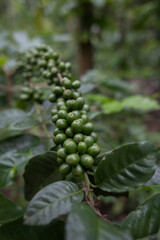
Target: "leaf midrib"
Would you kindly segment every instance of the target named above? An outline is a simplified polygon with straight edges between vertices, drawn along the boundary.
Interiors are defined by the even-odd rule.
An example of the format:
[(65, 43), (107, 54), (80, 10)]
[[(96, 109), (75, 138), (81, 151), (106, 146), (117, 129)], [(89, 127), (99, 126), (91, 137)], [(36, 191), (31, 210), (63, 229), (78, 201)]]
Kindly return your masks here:
[(47, 207), (42, 208), (44, 209), (41, 209), (34, 214), (32, 215), (28, 218), (26, 218), (28, 219), (24, 222), (27, 223), (29, 219), (40, 213), (41, 211), (45, 211), (43, 210), (49, 207), (53, 204), (53, 205), (57, 202), (61, 201), (62, 199), (66, 198), (75, 194), (75, 195), (78, 194), (78, 193), (83, 191), (83, 189), (78, 190), (80, 191), (73, 192), (64, 196), (65, 197), (59, 198), (53, 202), (48, 204)]
[[(127, 166), (123, 168), (118, 172), (116, 172), (110, 176), (106, 178), (105, 178), (103, 182), (99, 184), (99, 186), (103, 184), (104, 182), (105, 181), (106, 181), (119, 173), (125, 169), (128, 169), (128, 167), (137, 162), (142, 161), (142, 158), (141, 158), (137, 160), (132, 162), (133, 163), (128, 164)], [(147, 156), (150, 154), (145, 155)]]

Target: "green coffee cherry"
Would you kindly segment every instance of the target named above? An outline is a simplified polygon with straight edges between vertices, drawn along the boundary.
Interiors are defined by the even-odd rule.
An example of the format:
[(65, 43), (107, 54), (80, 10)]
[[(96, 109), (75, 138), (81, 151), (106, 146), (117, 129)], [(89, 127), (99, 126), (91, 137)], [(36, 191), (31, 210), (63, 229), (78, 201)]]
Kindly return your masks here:
[(52, 88), (52, 91), (57, 97), (62, 95), (63, 91), (62, 87), (58, 86), (56, 86)]
[(76, 115), (76, 118), (80, 118), (81, 116), (81, 115), (80, 111), (76, 110), (75, 111), (71, 111)]
[(84, 135), (90, 135), (92, 132), (94, 128), (94, 127), (93, 123), (89, 122), (87, 123), (83, 126), (83, 131)]
[(76, 99), (80, 97), (81, 96), (80, 92), (73, 92), (72, 96), (74, 100), (75, 99)]
[(63, 95), (64, 99), (68, 100), (71, 99), (72, 99), (73, 95), (73, 94), (72, 90), (68, 89), (66, 89), (65, 91), (64, 89)]
[(84, 104), (83, 109), (84, 111), (89, 112), (90, 108), (88, 104)]
[(89, 136), (86, 136), (84, 139), (85, 144), (86, 142), (87, 147), (89, 147), (93, 145), (94, 144), (94, 140), (93, 137)]
[(84, 139), (84, 135), (80, 133), (76, 133), (78, 134), (75, 134), (73, 140), (77, 143), (79, 143), (83, 141)]
[(74, 120), (71, 125), (71, 128), (74, 133), (78, 133), (82, 132), (83, 126), (83, 120), (81, 119), (76, 119), (78, 120)]
[(70, 154), (78, 152), (77, 151), (77, 144), (72, 140), (71, 140), (67, 142), (64, 147), (66, 152), (66, 153)]
[(71, 154), (67, 155), (66, 159), (66, 163), (72, 166), (74, 166), (78, 164), (80, 159), (78, 154), (74, 153), (75, 154)]
[(59, 165), (63, 164), (64, 162), (64, 160), (58, 157), (57, 158), (56, 160)]
[(59, 133), (63, 133), (63, 130), (58, 129), (60, 128), (55, 128), (53, 132), (54, 137), (55, 136)]
[(58, 118), (65, 119), (66, 119), (67, 113), (67, 111), (63, 110), (59, 110), (58, 113)]
[(56, 102), (56, 95), (52, 93), (52, 94), (49, 95), (48, 100), (51, 102)]
[(70, 173), (71, 167), (66, 163), (65, 163), (61, 165), (59, 169), (62, 174), (66, 175)]
[(63, 71), (65, 70), (66, 66), (64, 62), (60, 62), (58, 66), (59, 69)]
[(56, 114), (54, 116), (53, 114), (51, 121), (52, 119), (53, 124), (54, 123), (58, 120), (58, 115)]
[(66, 103), (66, 105), (70, 111), (76, 110), (78, 106), (78, 104), (76, 100), (67, 100)]
[(79, 80), (75, 80), (77, 81), (72, 82), (72, 88), (74, 89), (78, 89), (79, 88), (81, 84)]
[(87, 168), (91, 168), (93, 166), (94, 160), (95, 159), (91, 158), (93, 157), (87, 154), (83, 154), (80, 158), (80, 162), (83, 167)]
[(98, 144), (93, 144), (92, 146), (88, 148), (87, 153), (93, 157), (95, 157), (99, 154), (101, 150)]
[(58, 109), (52, 109), (51, 112), (52, 115), (56, 115), (58, 111), (56, 110)]
[(61, 159), (65, 160), (67, 155), (64, 148), (60, 148), (57, 152), (57, 157), (61, 158)]
[(56, 122), (56, 126), (61, 130), (63, 130), (67, 128), (68, 126), (67, 121), (64, 119), (58, 119)]
[(76, 116), (73, 112), (69, 112), (66, 117), (67, 123), (70, 124), (75, 120), (76, 120)]
[(73, 137), (74, 134), (73, 133), (71, 127), (69, 127), (67, 128), (65, 134), (66, 132), (67, 137)]
[(57, 144), (63, 144), (63, 143), (67, 138), (66, 134), (62, 133), (58, 133), (54, 138), (54, 142)]
[(66, 62), (65, 65), (65, 69), (67, 70), (71, 70), (71, 63), (70, 62)]
[(72, 88), (72, 84), (71, 80), (70, 80), (67, 78), (63, 78), (62, 85), (67, 89), (71, 89)]
[(78, 152), (81, 154), (83, 154), (87, 152), (87, 144), (84, 142), (80, 142), (78, 145)]
[(83, 169), (79, 163), (77, 166), (76, 164), (76, 166), (72, 168), (72, 173), (74, 177), (81, 177), (83, 174)]
[(81, 118), (82, 118), (84, 124), (88, 122), (89, 119), (87, 114), (82, 114)]
[(98, 140), (98, 134), (94, 132), (92, 132), (91, 135), (93, 137), (95, 144)]
[(76, 100), (78, 104), (78, 109), (82, 109), (85, 102), (84, 98), (82, 97), (78, 97)]

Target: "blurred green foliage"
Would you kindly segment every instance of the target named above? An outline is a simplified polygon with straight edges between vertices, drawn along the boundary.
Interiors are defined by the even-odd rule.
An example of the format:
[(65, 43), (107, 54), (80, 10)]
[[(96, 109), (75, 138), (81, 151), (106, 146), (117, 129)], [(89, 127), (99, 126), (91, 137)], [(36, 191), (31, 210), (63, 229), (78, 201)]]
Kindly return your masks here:
[[(141, 1), (133, 0), (120, 0), (116, 1), (110, 0), (61, 0), (63, 1), (39, 0), (32, 1), (30, 0), (1, 0), (0, 7), (0, 48), (1, 52), (0, 57), (0, 84), (9, 88), (12, 86), (22, 85), (23, 79), (20, 74), (11, 75), (17, 64), (16, 61), (18, 54), (42, 42), (49, 44), (66, 59), (71, 61), (73, 65), (73, 72), (78, 75), (79, 66), (77, 60), (77, 42), (81, 40), (83, 42), (90, 40), (93, 46), (94, 69), (86, 73), (81, 78), (84, 84), (82, 91), (87, 95), (88, 101), (92, 103), (93, 107), (93, 111), (91, 118), (97, 122), (96, 127), (106, 148), (110, 148), (127, 141), (143, 140), (148, 138), (159, 143), (158, 123), (156, 123), (155, 118), (159, 113), (159, 105), (158, 101), (160, 88), (159, 77), (160, 49), (160, 0), (145, 0)], [(0, 89), (0, 107), (19, 107), (23, 109), (21, 103), (17, 103), (18, 96), (17, 87), (15, 91), (6, 91), (5, 87)], [(88, 14), (85, 31), (81, 32), (79, 20), (83, 15), (82, 3), (90, 4), (92, 14)], [(153, 121), (157, 125), (152, 132), (149, 124), (153, 125)], [(49, 91), (45, 89), (46, 97)], [(41, 83), (44, 79), (38, 79)], [(11, 95), (10, 100), (8, 95)]]

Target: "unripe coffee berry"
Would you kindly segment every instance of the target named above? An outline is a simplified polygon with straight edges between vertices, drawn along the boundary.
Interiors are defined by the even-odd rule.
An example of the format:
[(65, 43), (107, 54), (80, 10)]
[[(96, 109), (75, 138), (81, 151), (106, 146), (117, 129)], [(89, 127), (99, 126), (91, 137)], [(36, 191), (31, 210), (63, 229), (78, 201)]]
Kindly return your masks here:
[(77, 151), (77, 144), (72, 140), (71, 140), (67, 142), (64, 147), (66, 152), (66, 153), (70, 154), (78, 152)]
[(83, 126), (83, 131), (84, 135), (90, 135), (92, 132), (94, 128), (94, 127), (93, 123), (89, 122), (87, 123)]
[(66, 175), (70, 173), (71, 167), (66, 163), (65, 163), (61, 165), (59, 169), (62, 174)]
[(75, 100), (67, 100), (66, 103), (66, 105), (70, 111), (75, 110), (77, 109), (78, 105), (77, 101)]
[(80, 97), (81, 96), (80, 92), (76, 92), (74, 91), (72, 96), (74, 100), (75, 99), (76, 99)]
[(80, 159), (78, 154), (75, 153), (67, 155), (66, 159), (66, 163), (67, 163), (72, 166), (74, 166), (78, 164)]
[(71, 89), (72, 88), (72, 84), (71, 80), (70, 80), (67, 78), (63, 78), (62, 85), (67, 89)]
[(58, 120), (58, 115), (56, 114), (54, 116), (53, 114), (51, 121), (52, 119), (53, 124), (54, 123)]
[(89, 136), (85, 136), (84, 141), (87, 145), (88, 148), (94, 144), (94, 140), (93, 137)]
[(72, 168), (72, 173), (74, 177), (81, 177), (83, 174), (83, 169), (79, 163), (78, 165)]
[(69, 112), (66, 117), (66, 119), (68, 123), (69, 124), (71, 124), (75, 119), (76, 121), (76, 116), (73, 112)]
[(72, 82), (72, 88), (74, 89), (78, 89), (79, 88), (81, 84), (79, 80), (74, 80), (76, 81)]
[(71, 99), (72, 99), (73, 95), (73, 94), (72, 90), (68, 89), (66, 89), (65, 91), (64, 89), (63, 95), (64, 99), (68, 100)]
[(67, 121), (64, 119), (58, 119), (56, 122), (56, 126), (61, 130), (63, 130), (67, 128), (68, 126)]
[(93, 166), (94, 160), (95, 159), (91, 158), (93, 157), (87, 154), (83, 154), (80, 158), (80, 163), (83, 167), (87, 168), (91, 168)]
[(74, 134), (73, 133), (71, 127), (69, 127), (67, 128), (65, 134), (66, 132), (67, 137), (73, 137)]
[(73, 121), (71, 125), (71, 128), (74, 133), (78, 133), (82, 132), (83, 126), (83, 120), (82, 119), (78, 119), (74, 121)]
[(53, 115), (57, 114), (58, 111), (56, 109), (52, 109), (51, 112), (52, 116)]
[(84, 142), (80, 142), (78, 145), (78, 151), (81, 155), (82, 154), (86, 153), (87, 149), (87, 144)]
[(59, 165), (63, 164), (64, 162), (64, 160), (58, 157), (57, 158), (56, 160)]
[(51, 102), (56, 102), (56, 95), (53, 93), (49, 95), (48, 100)]
[(99, 154), (101, 150), (98, 144), (93, 144), (92, 146), (88, 148), (87, 153), (93, 157), (95, 157)]
[(77, 143), (79, 143), (83, 141), (84, 139), (84, 135), (80, 133), (76, 133), (78, 134), (75, 134), (73, 140)]
[(80, 109), (82, 109), (85, 102), (84, 98), (82, 97), (78, 97), (76, 100), (78, 104), (78, 109), (82, 110)]
[(62, 133), (58, 133), (54, 138), (54, 142), (57, 144), (63, 144), (63, 143), (67, 138), (66, 134)]
[(67, 111), (63, 110), (59, 110), (58, 113), (58, 117), (62, 119), (66, 119), (67, 113)]
[(54, 136), (55, 136), (59, 133), (63, 133), (63, 130), (58, 129), (60, 128), (55, 128), (53, 132)]
[(61, 159), (65, 160), (67, 155), (64, 148), (60, 148), (57, 152), (57, 157), (61, 158)]
[(98, 134), (94, 132), (92, 132), (91, 135), (93, 137), (95, 144), (98, 140)]
[(87, 104), (84, 104), (83, 109), (84, 111), (89, 112), (90, 108), (91, 107)]
[(52, 92), (57, 96), (61, 96), (63, 92), (63, 91), (62, 87), (58, 86), (56, 86), (52, 88)]
[(88, 119), (88, 114), (82, 114), (81, 118), (82, 118), (84, 124), (88, 122), (89, 118)]

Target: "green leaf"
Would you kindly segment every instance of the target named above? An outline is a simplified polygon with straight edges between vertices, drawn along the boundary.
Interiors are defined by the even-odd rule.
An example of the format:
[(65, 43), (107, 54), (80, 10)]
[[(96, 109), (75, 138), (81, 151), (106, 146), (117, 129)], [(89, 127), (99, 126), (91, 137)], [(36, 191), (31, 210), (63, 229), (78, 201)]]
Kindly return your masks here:
[(110, 192), (123, 192), (128, 191), (137, 187), (143, 186), (153, 175), (156, 169), (155, 152), (158, 151), (158, 147), (153, 144), (149, 142), (142, 142), (140, 143), (132, 143), (121, 146), (107, 153), (102, 156), (103, 161), (100, 162), (96, 170), (95, 175), (95, 182), (102, 190)]
[(75, 183), (67, 181), (61, 181), (50, 184), (37, 193), (33, 198), (29, 204), (26, 210), (24, 218), (26, 224), (31, 225), (43, 225), (47, 224), (58, 217), (62, 215), (66, 214), (70, 211), (73, 204), (77, 203), (82, 201), (83, 197), (83, 189), (79, 189), (79, 188)]
[(20, 132), (31, 128), (37, 125), (38, 122), (35, 120), (25, 112), (19, 109), (12, 109), (8, 110), (5, 110), (0, 112), (0, 141), (9, 137), (12, 136), (18, 135)]
[(110, 114), (119, 112), (123, 110), (123, 107), (121, 102), (117, 100), (111, 100), (113, 101), (109, 101), (102, 105), (102, 108), (105, 114)]
[(11, 222), (15, 220), (23, 215), (22, 209), (8, 199), (3, 195), (0, 192), (0, 225), (2, 226), (4, 224)]
[(122, 231), (113, 225), (108, 222), (109, 221), (106, 222), (97, 216), (93, 210), (87, 205), (83, 203), (75, 205), (72, 210), (68, 216), (66, 226), (66, 240), (77, 240), (81, 239), (86, 240), (131, 240), (132, 238), (127, 232), (123, 231)]
[(86, 94), (94, 89), (94, 84), (86, 83), (87, 84), (83, 84), (80, 88), (79, 90), (84, 94)]
[(46, 226), (35, 227), (27, 226), (23, 224), (23, 219), (19, 219), (11, 223), (5, 225), (0, 228), (0, 239), (5, 240), (49, 240), (47, 239), (63, 240), (64, 238), (64, 223), (60, 221), (55, 221), (50, 224)]
[(123, 110), (132, 109), (142, 111), (147, 111), (156, 110), (160, 109), (160, 106), (156, 100), (145, 96), (137, 95), (131, 96), (126, 98), (122, 100), (118, 100), (109, 98), (102, 95), (98, 94), (94, 96), (90, 95), (89, 94), (89, 98), (92, 100), (96, 100), (99, 101), (103, 103), (102, 108), (105, 114), (110, 114), (120, 112)]
[(38, 153), (44, 152), (46, 147), (45, 145), (40, 143), (40, 139), (38, 137), (30, 135), (22, 135), (20, 136), (14, 137), (7, 140), (1, 142), (0, 155), (0, 188), (3, 188), (12, 184), (18, 174), (22, 172), (29, 159)]
[(8, 60), (8, 57), (5, 55), (1, 56), (0, 57), (0, 67), (3, 67)]
[(126, 230), (127, 229), (130, 231), (134, 238), (142, 238), (153, 234), (158, 232), (160, 227), (160, 213), (159, 215), (160, 209), (160, 193), (158, 193), (145, 200), (136, 210), (136, 211), (130, 213), (124, 221), (121, 226), (122, 230), (124, 229)]
[(148, 97), (139, 95), (134, 95), (136, 96), (131, 96), (123, 100), (122, 103), (124, 108), (133, 108), (137, 110), (148, 111), (152, 110), (156, 110), (160, 109), (160, 105), (158, 103), (155, 99), (152, 99)]
[(28, 163), (25, 169), (24, 177), (25, 183), (25, 198), (28, 200), (30, 200), (40, 189), (49, 184), (56, 181), (62, 180), (62, 177), (59, 171), (59, 168), (57, 169), (58, 166), (56, 161), (57, 155), (56, 157), (56, 152), (47, 152), (47, 153), (33, 157)]

